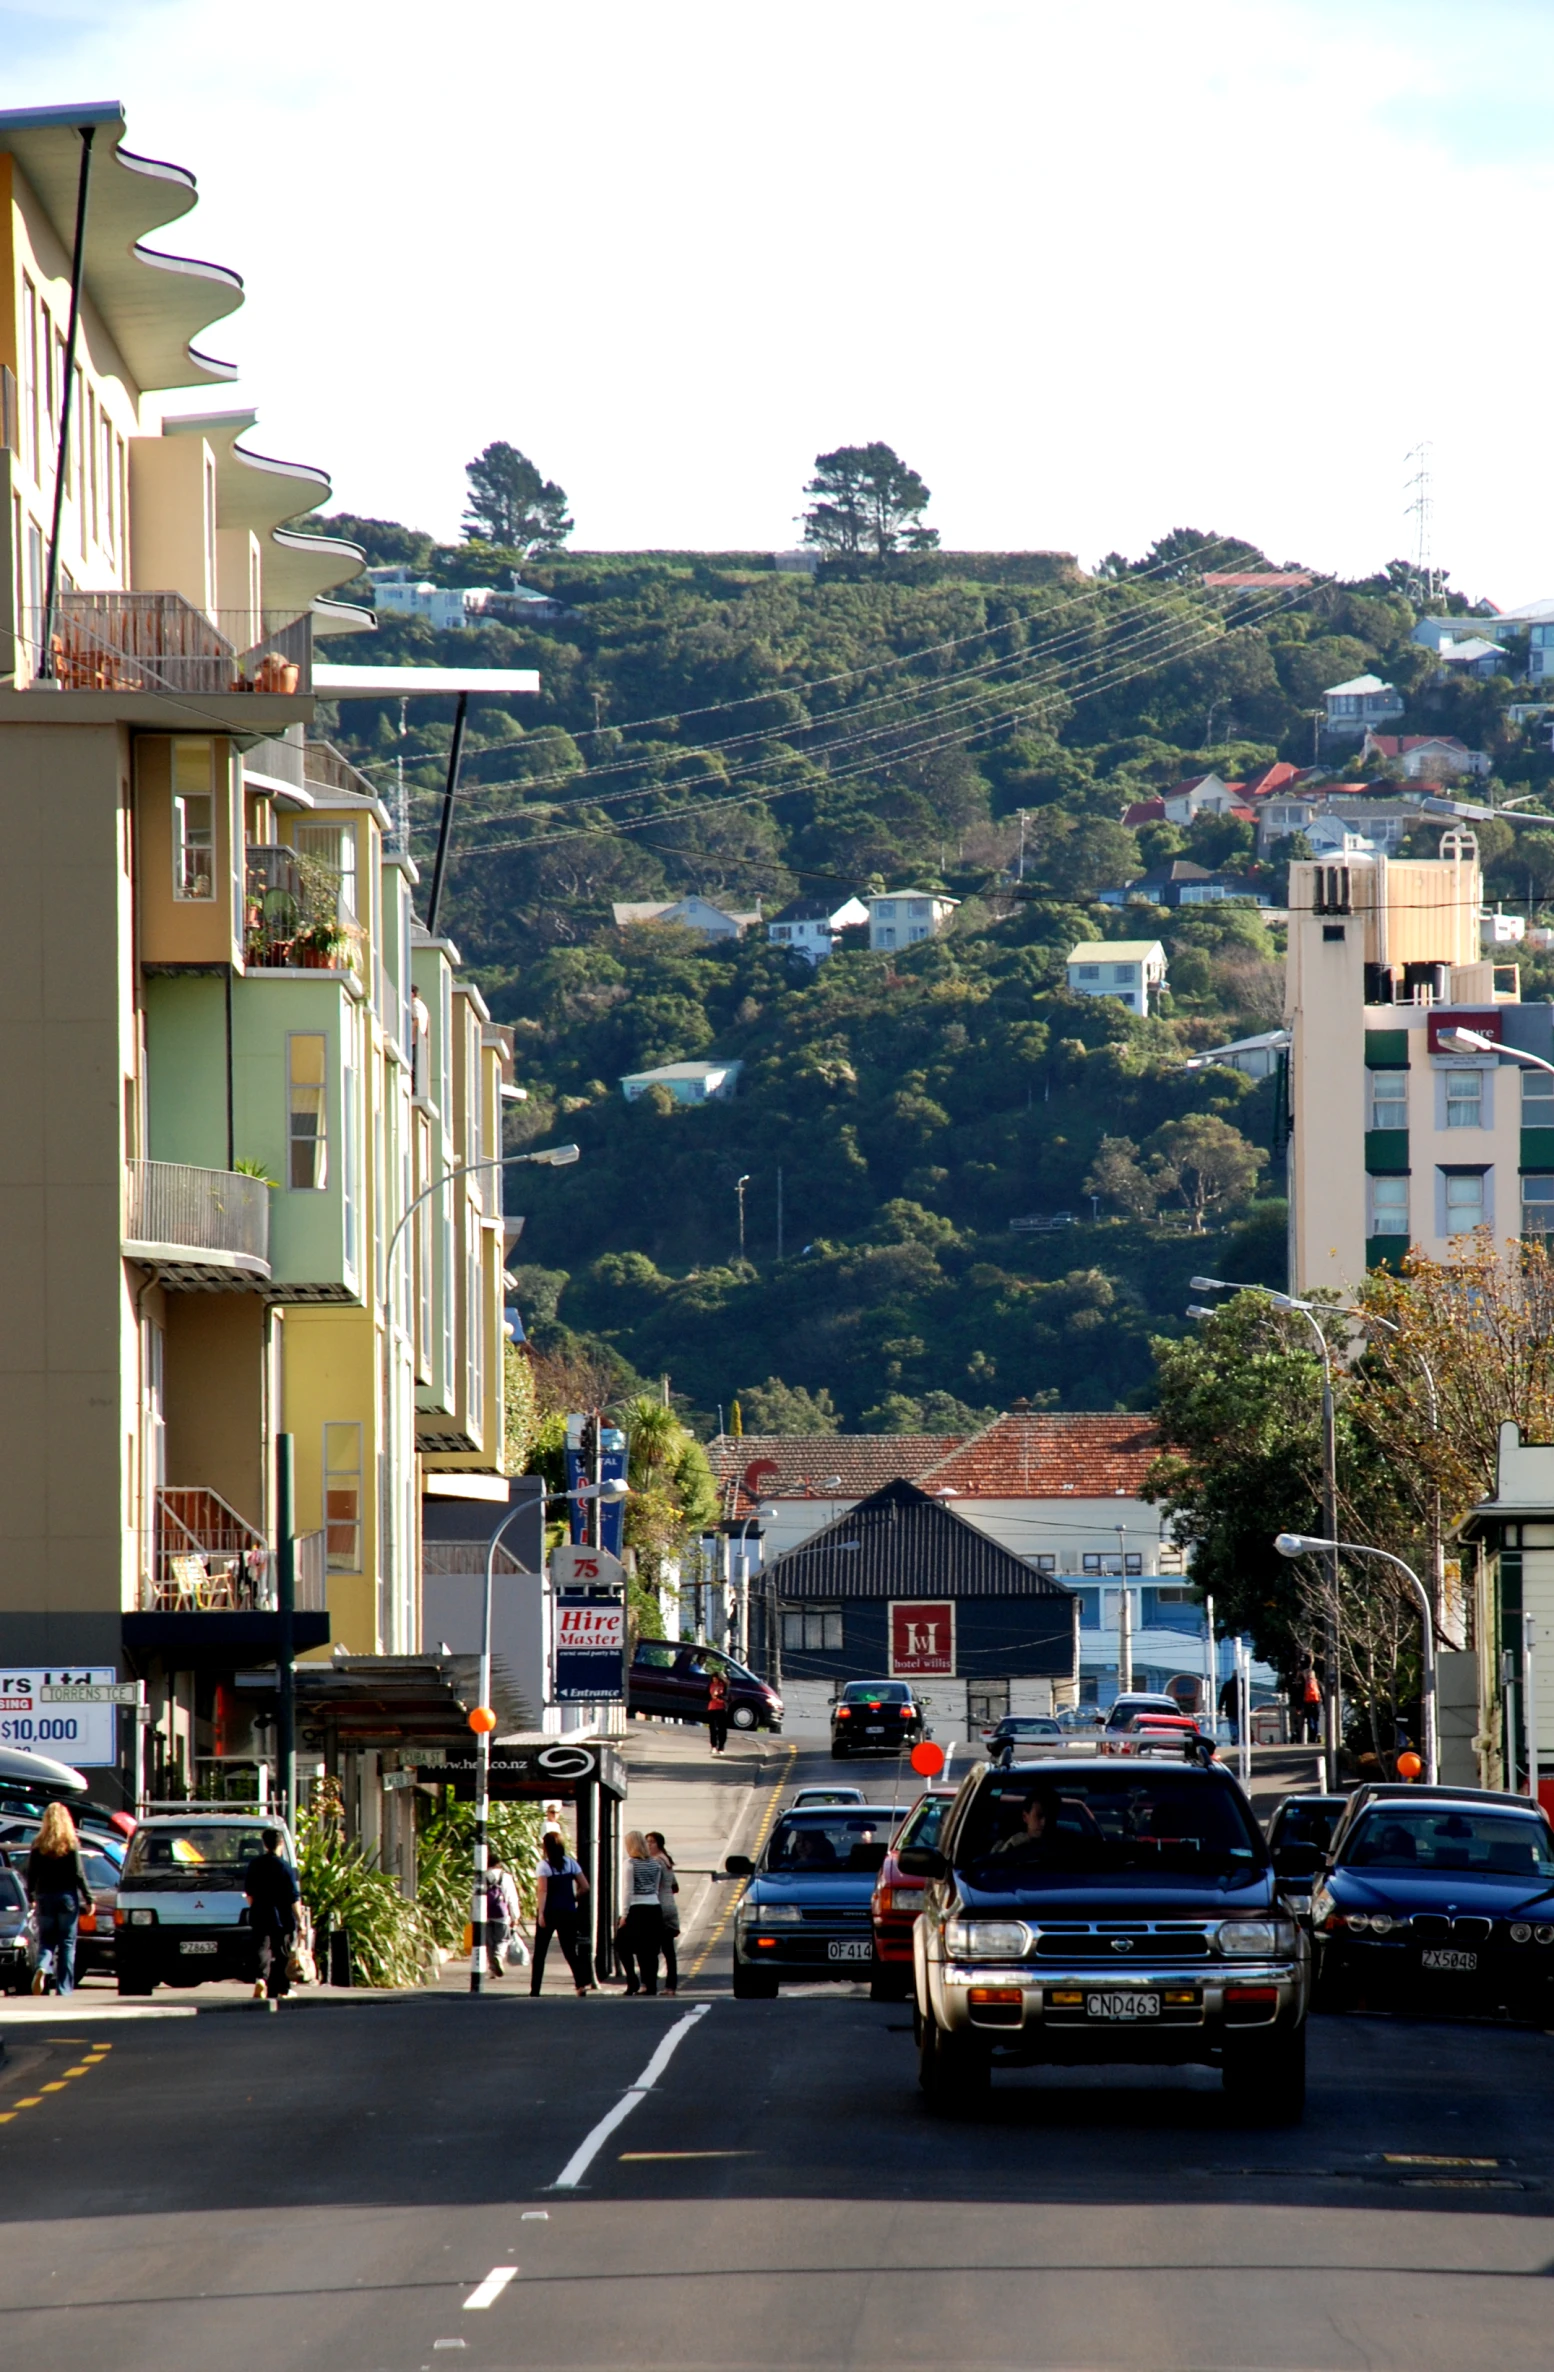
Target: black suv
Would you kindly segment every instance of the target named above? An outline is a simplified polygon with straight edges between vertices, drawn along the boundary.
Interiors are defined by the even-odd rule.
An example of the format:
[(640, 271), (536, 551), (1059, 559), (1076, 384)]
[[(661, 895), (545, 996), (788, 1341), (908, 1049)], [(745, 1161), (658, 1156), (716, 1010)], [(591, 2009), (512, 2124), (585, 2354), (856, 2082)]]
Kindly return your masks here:
[(1309, 1947), (1281, 1899), (1274, 1862), (1245, 1797), (1228, 1771), (1194, 1762), (1070, 1757), (974, 1772), (964, 1782), (935, 1850), (901, 1848), (900, 1869), (929, 1880), (914, 1940), (921, 2087), (936, 2108), (966, 2104), (987, 2089), (993, 2064), (1210, 2063), (1238, 2105), (1272, 2121), (1293, 2121), (1303, 2114)]
[(833, 1759), (844, 1759), (854, 1753), (875, 1752), (895, 1754), (922, 1735), (922, 1710), (907, 1681), (896, 1680), (847, 1682), (831, 1713), (831, 1751)]

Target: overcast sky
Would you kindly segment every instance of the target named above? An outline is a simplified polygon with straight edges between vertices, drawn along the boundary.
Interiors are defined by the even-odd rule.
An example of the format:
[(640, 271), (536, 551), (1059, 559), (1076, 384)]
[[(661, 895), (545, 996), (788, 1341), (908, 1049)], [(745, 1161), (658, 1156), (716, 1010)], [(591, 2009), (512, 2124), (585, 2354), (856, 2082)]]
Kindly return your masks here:
[(0, 0), (4, 105), (123, 98), (130, 146), (192, 168), (203, 197), (169, 243), (238, 268), (249, 302), (207, 342), (243, 367), (238, 397), (260, 409), (259, 447), (329, 469), (338, 506), (457, 533), (466, 460), (495, 437), (521, 445), (571, 496), (581, 546), (788, 547), (815, 452), (882, 436), (923, 474), (947, 546), (1137, 552), (1176, 524), (1241, 533), (1279, 559), (1360, 574), (1411, 548), (1407, 452), (1432, 440), (1436, 555), (1466, 591), (1508, 604), (1554, 591), (1551, 477), (1544, 460), (1554, 313), (1547, 294), (1553, 0), (878, 0), (571, 0), (315, 0), (277, 16), (217, 0)]

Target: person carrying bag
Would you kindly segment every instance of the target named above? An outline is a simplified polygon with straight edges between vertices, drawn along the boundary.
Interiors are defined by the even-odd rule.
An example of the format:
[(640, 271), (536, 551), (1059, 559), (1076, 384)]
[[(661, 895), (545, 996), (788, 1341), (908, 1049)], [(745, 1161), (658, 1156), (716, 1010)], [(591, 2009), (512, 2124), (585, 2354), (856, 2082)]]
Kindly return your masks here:
[(621, 1951), (627, 1970), (626, 1994), (656, 1995), (658, 1963), (664, 1942), (664, 1905), (672, 1905), (673, 1876), (666, 1864), (653, 1856), (641, 1832), (629, 1831), (624, 1841), (627, 1856), (624, 1916), (620, 1932)]
[(568, 1853), (563, 1836), (556, 1830), (544, 1834), (538, 1873), (534, 1947), (530, 1984), (530, 1998), (539, 1996), (551, 1938), (555, 1937), (572, 1973), (576, 1993), (581, 1998), (590, 1990), (586, 1944), (579, 1936), (582, 1907), (589, 1895), (589, 1883), (579, 1863)]
[(74, 1963), (78, 1923), (83, 1912), (95, 1908), (95, 1900), (86, 1877), (75, 1826), (64, 1804), (56, 1802), (48, 1804), (27, 1863), (26, 1888), (34, 1912), (39, 1953), (31, 1988), (33, 1994), (43, 1994), (51, 1984), (58, 1995), (68, 1995), (74, 1988)]

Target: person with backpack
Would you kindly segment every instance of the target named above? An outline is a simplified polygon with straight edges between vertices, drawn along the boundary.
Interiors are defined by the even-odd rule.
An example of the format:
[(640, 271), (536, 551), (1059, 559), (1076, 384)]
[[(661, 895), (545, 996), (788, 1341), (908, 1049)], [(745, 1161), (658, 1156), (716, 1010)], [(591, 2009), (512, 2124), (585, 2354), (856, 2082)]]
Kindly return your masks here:
[(580, 1944), (579, 1929), (581, 1907), (588, 1897), (589, 1885), (580, 1864), (568, 1853), (563, 1835), (551, 1830), (543, 1836), (538, 1878), (533, 1957), (530, 1984), (530, 1998), (539, 1996), (550, 1942), (554, 1936), (570, 1969), (578, 1998), (592, 1990), (588, 1976), (586, 1944)]
[(510, 1938), (518, 1925), (521, 1914), (521, 1907), (513, 1876), (499, 1860), (493, 1860), (488, 1867), (486, 1886), (486, 1914), (485, 1927), (489, 1972), (492, 1977), (501, 1976)]

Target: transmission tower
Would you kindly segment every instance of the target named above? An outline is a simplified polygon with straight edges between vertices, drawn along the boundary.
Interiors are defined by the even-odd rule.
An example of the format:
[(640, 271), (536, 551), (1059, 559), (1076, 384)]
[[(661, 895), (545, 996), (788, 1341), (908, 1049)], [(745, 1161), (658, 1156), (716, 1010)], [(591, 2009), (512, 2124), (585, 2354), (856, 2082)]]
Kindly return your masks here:
[(1426, 438), (1408, 453), (1405, 462), (1414, 465), (1414, 475), (1406, 481), (1406, 488), (1412, 497), (1404, 512), (1414, 521), (1413, 566), (1416, 596), (1428, 600), (1434, 598), (1437, 592), (1432, 550), (1432, 526), (1433, 504), (1431, 477), (1432, 442)]

